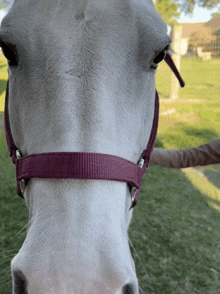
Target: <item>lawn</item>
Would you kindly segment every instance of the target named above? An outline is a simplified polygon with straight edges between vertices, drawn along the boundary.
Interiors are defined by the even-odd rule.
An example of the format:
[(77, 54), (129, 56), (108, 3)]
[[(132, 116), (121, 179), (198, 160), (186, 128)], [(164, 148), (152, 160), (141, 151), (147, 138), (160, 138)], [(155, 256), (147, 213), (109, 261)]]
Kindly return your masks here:
[[(189, 100), (190, 99), (194, 99), (210, 101), (219, 101), (220, 85), (219, 81), (220, 65), (220, 58), (214, 58), (210, 60), (204, 62), (204, 61), (195, 57), (190, 58), (182, 58), (181, 63), (181, 73), (186, 83), (186, 87), (180, 90), (180, 98)], [(170, 91), (170, 78), (171, 72), (165, 62), (164, 62), (159, 65), (159, 70), (157, 74), (157, 87), (162, 99), (163, 98), (168, 98)]]
[(4, 111), (4, 106), (5, 92), (7, 77), (8, 76), (7, 71), (7, 64), (4, 57), (2, 53), (0, 51), (0, 112), (3, 111)]
[[(206, 167), (189, 168), (180, 170), (157, 166), (151, 166), (148, 170), (143, 182), (138, 204), (134, 210), (134, 216), (129, 232), (132, 253), (135, 261), (140, 285), (140, 293), (151, 294), (220, 294), (220, 169), (220, 164)], [(180, 99), (175, 102), (167, 100), (169, 89), (169, 70), (165, 64), (161, 64), (157, 74), (157, 87), (161, 97), (159, 129), (156, 146), (166, 148), (181, 148), (195, 146), (207, 142), (220, 136), (220, 100), (219, 75), (220, 59), (215, 59), (205, 62), (193, 58), (182, 59), (181, 72), (187, 84), (185, 89), (180, 90)], [(0, 175), (1, 179), (0, 202), (1, 225), (0, 230), (0, 294), (11, 294), (10, 261), (19, 249), (24, 239), (28, 217), (28, 213), (24, 203), (15, 193), (14, 167), (9, 160), (3, 132), (3, 114), (0, 112)], [(0, 57), (0, 107), (3, 107), (4, 89), (7, 75), (5, 61)]]

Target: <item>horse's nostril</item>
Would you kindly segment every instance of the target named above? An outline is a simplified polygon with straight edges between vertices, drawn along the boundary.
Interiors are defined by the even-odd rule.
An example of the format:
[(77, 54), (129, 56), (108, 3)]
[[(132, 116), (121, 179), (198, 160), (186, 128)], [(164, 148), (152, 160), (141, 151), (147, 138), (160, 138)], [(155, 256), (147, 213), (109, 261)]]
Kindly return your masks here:
[(134, 290), (132, 285), (130, 284), (126, 284), (123, 288), (123, 289), (122, 293), (125, 294), (131, 294), (136, 293)]
[(28, 294), (27, 289), (27, 280), (24, 274), (20, 271), (13, 271), (13, 293), (16, 294)]

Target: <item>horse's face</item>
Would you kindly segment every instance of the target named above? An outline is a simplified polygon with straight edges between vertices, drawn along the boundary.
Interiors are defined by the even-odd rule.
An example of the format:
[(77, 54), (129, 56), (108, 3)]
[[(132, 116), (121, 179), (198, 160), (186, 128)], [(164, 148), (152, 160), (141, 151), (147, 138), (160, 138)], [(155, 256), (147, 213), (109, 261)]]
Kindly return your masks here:
[[(155, 86), (154, 81), (155, 70), (153, 62), (155, 56), (169, 44), (170, 40), (166, 33), (166, 26), (154, 9), (152, 2), (147, 0), (63, 0), (16, 0), (11, 10), (2, 23), (0, 36), (4, 52), (10, 61), (9, 72), (10, 86), (9, 109), (12, 132), (16, 144), (24, 155), (46, 152), (70, 151), (106, 153), (122, 157), (137, 163), (141, 153), (146, 147), (150, 134), (154, 111)], [(29, 228), (26, 239), (21, 249), (12, 262), (12, 270), (14, 293), (43, 294), (64, 293), (68, 294), (139, 293), (134, 266), (129, 249), (127, 231), (131, 216), (129, 209), (131, 202), (130, 191), (126, 183), (103, 180), (94, 180), (30, 179), (26, 188), (24, 197), (30, 212)]]

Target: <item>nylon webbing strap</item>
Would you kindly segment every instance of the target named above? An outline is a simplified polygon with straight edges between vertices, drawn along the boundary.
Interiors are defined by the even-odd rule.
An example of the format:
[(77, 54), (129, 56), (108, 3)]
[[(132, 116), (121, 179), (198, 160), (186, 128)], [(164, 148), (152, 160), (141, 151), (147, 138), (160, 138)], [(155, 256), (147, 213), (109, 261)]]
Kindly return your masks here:
[(8, 146), (9, 156), (12, 157), (12, 160), (15, 165), (15, 163), (16, 158), (15, 157), (15, 153), (17, 148), (15, 145), (11, 132), (11, 130), (9, 118), (9, 112), (8, 108), (9, 102), (9, 80), (7, 81), (6, 92), (5, 102), (4, 119), (5, 132), (7, 145)]
[(143, 174), (143, 170), (137, 165), (125, 159), (115, 156), (106, 154), (94, 153), (72, 152), (59, 152), (55, 153), (46, 153), (29, 155), (17, 160), (16, 164), (17, 180), (33, 178), (58, 178), (91, 179), (100, 179), (121, 181), (126, 182), (139, 189), (140, 187)]
[(148, 143), (147, 147), (143, 152), (141, 156), (145, 161), (144, 166), (145, 167), (147, 168), (150, 160), (151, 155), (153, 151), (156, 139), (157, 131), (158, 127), (159, 115), (159, 96), (157, 91), (156, 90), (155, 97), (155, 106), (153, 122), (152, 127), (151, 134)]

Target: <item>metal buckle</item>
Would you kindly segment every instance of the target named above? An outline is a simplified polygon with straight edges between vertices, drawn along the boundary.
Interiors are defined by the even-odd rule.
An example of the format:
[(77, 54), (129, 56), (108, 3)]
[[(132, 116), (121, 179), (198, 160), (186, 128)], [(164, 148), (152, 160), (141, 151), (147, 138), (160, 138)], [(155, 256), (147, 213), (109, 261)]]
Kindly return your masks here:
[[(132, 187), (131, 190), (131, 205), (130, 210), (133, 206), (134, 202), (137, 191), (137, 188), (136, 187)], [(144, 166), (145, 160), (142, 158), (141, 158), (138, 163), (138, 166), (141, 168)]]
[(20, 188), (22, 195), (24, 195), (25, 189), (26, 184), (25, 179), (21, 179), (19, 182)]
[(137, 188), (136, 187), (132, 187), (131, 192), (131, 203), (133, 206), (133, 202), (134, 202), (137, 190)]
[(17, 149), (16, 152), (16, 158), (19, 159), (22, 157), (20, 150)]
[(138, 163), (138, 165), (141, 169), (142, 168), (145, 162), (146, 161), (142, 158), (141, 158)]
[[(24, 193), (26, 184), (25, 179), (21, 179), (19, 182), (20, 190), (23, 196)], [(17, 149), (16, 152), (16, 156), (17, 160), (21, 159), (22, 157), (20, 150)]]

